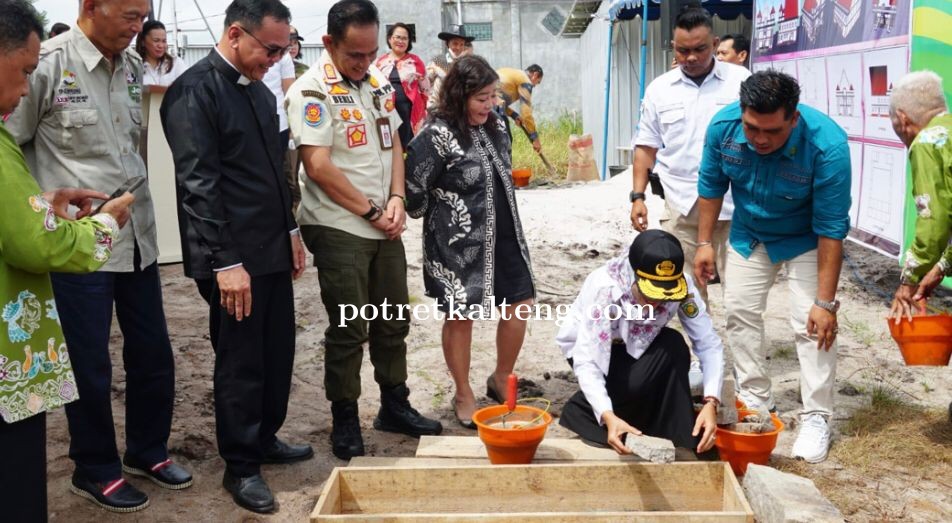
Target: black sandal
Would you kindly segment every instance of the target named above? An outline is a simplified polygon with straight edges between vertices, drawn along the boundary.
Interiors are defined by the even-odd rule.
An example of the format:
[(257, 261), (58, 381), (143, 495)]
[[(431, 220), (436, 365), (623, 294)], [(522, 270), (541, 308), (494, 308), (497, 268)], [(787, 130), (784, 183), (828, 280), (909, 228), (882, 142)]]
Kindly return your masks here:
[(477, 429), (477, 425), (471, 420), (473, 419), (466, 420), (460, 417), (457, 412), (456, 405), (455, 397), (451, 399), (452, 409), (454, 416), (459, 424), (466, 429), (475, 430)]
[(486, 391), (486, 395), (492, 400), (500, 404), (504, 403), (501, 396), (496, 389), (494, 383), (493, 375), (492, 374), (487, 378)]

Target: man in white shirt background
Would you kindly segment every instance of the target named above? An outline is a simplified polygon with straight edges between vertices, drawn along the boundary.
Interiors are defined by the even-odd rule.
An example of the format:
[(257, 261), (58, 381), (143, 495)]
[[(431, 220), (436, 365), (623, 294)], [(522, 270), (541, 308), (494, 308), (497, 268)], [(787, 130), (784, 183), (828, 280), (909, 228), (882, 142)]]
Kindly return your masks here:
[[(676, 19), (672, 42), (679, 67), (663, 74), (650, 83), (641, 104), (641, 114), (634, 142), (633, 182), (631, 220), (633, 227), (639, 231), (647, 230), (648, 216), (644, 193), (648, 184), (648, 172), (653, 169), (658, 175), (662, 184), (666, 201), (666, 216), (661, 219), (662, 227), (680, 240), (688, 267), (692, 266), (697, 246), (697, 181), (705, 134), (709, 123), (717, 111), (738, 99), (741, 82), (751, 75), (744, 67), (715, 60), (718, 39), (714, 36), (712, 17), (703, 8), (691, 7), (682, 11)], [(728, 192), (713, 237), (713, 244), (720, 268), (725, 266), (726, 246), (733, 206)], [(707, 289), (701, 288), (701, 297), (707, 302)]]
[(285, 52), (280, 61), (274, 64), (263, 77), (262, 81), (274, 95), (276, 100), (276, 112), (279, 119), (280, 141), (284, 147), (284, 171), (286, 175), (291, 196), (292, 209), (296, 209), (301, 199), (301, 193), (297, 173), (289, 173), (289, 168), (294, 169), (289, 165), (290, 161), (288, 154), (290, 138), (288, 119), (285, 104), (285, 96), (296, 78), (294, 61), (289, 52)]

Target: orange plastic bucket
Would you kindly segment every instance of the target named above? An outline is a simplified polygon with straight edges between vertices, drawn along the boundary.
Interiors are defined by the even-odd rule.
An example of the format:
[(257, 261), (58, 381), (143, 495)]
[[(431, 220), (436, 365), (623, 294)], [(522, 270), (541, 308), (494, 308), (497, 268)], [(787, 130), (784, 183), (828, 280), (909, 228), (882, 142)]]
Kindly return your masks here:
[(888, 325), (892, 336), (898, 344), (906, 365), (916, 365), (947, 366), (952, 358), (952, 317), (948, 314), (924, 315), (913, 316), (912, 321), (904, 319), (896, 326), (894, 319), (888, 318)]
[(509, 412), (507, 405), (495, 405), (480, 409), (474, 413), (472, 420), (477, 426), (479, 436), (486, 447), (489, 459), (492, 464), (526, 464), (531, 463), (538, 446), (543, 439), (549, 425), (552, 421), (552, 416), (547, 412), (541, 409), (525, 405), (517, 405), (512, 415), (506, 420), (517, 420), (528, 421), (536, 418), (541, 415), (542, 419), (535, 422), (524, 428), (503, 428), (497, 423), (488, 426), (486, 423)]
[[(769, 460), (771, 454), (776, 445), (779, 433), (784, 430), (784, 425), (776, 415), (772, 414), (772, 421), (776, 430), (770, 432), (757, 434), (735, 432), (721, 427), (717, 427), (715, 442), (722, 460), (728, 461), (736, 476), (740, 476), (746, 473), (747, 467), (750, 463), (765, 465)], [(739, 410), (740, 419), (753, 412), (746, 410)]]
[(512, 175), (513, 181), (515, 186), (522, 187), (528, 186), (532, 174), (530, 169), (512, 169)]

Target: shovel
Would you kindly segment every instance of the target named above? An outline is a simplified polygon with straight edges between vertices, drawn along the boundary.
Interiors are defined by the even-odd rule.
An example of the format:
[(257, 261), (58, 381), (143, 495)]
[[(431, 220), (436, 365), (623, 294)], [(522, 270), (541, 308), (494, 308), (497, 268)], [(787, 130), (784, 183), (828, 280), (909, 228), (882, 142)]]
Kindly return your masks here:
[[(550, 176), (555, 177), (557, 173), (555, 169), (547, 159), (541, 151), (538, 151), (538, 155), (545, 166)], [(527, 137), (531, 134), (527, 130), (523, 125), (521, 119), (519, 121), (519, 127), (523, 130)]]

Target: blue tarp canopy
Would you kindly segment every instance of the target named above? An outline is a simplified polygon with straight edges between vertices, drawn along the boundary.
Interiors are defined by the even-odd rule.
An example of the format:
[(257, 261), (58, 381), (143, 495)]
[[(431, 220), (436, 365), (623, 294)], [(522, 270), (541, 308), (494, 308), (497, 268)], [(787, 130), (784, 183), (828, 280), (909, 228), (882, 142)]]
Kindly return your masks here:
[[(713, 15), (725, 20), (732, 20), (742, 15), (752, 20), (753, 0), (701, 0), (703, 7)], [(609, 15), (612, 20), (629, 20), (642, 14), (642, 0), (613, 0), (609, 10)], [(659, 20), (661, 11), (660, 5), (663, 0), (650, 0), (648, 6), (648, 20)]]

